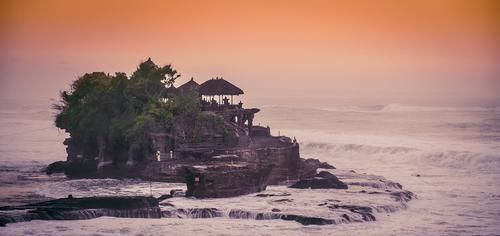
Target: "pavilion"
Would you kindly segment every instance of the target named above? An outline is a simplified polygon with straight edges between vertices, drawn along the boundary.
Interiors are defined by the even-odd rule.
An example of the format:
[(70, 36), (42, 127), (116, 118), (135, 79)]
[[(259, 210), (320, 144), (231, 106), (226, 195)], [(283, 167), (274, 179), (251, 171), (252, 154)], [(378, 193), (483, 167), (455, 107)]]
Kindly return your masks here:
[[(218, 96), (218, 104), (229, 105), (234, 105), (233, 100), (233, 96), (238, 96), (244, 94), (243, 90), (242, 90), (236, 86), (225, 80), (221, 76), (221, 78), (216, 77), (215, 79), (211, 79), (203, 83), (199, 87), (199, 93), (201, 97), (202, 95), (202, 100), (210, 102), (215, 101), (215, 97)], [(230, 96), (230, 100), (227, 99), (227, 96)]]
[(243, 90), (222, 78), (217, 77), (209, 80), (201, 84), (199, 84), (192, 78), (187, 82), (176, 88), (172, 86), (164, 90), (163, 95), (166, 98), (174, 94), (182, 96), (190, 92), (194, 92), (198, 93), (200, 100), (201, 110), (215, 113), (222, 116), (225, 120), (239, 129), (244, 131), (246, 135), (252, 135), (254, 126), (253, 125), (254, 114), (260, 111), (258, 108), (243, 108), (243, 104), (241, 101), (237, 104), (234, 103), (233, 98), (234, 96), (238, 96), (244, 94)]

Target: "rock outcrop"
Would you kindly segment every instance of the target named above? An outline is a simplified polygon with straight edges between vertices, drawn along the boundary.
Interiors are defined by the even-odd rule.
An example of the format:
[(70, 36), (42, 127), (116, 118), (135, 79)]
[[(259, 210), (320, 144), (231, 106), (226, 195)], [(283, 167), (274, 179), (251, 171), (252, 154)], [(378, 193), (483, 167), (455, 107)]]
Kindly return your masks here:
[(297, 182), (291, 186), (289, 188), (310, 189), (346, 189), (349, 187), (345, 183), (341, 181), (334, 175), (330, 173), (325, 171), (322, 171), (316, 175), (312, 178), (302, 179)]
[(190, 167), (185, 171), (187, 172), (186, 177), (187, 189), (186, 196), (193, 196), (199, 198), (215, 198), (232, 197), (261, 191), (266, 189), (266, 182), (272, 170), (270, 166), (266, 168), (252, 168), (246, 165), (218, 165), (196, 166)]
[[(62, 172), (73, 178), (107, 178), (138, 177), (144, 179), (165, 182), (186, 182), (188, 186), (187, 195), (201, 198), (216, 197), (228, 197), (257, 192), (264, 190), (267, 185), (286, 185), (299, 179), (303, 180), (314, 177), (318, 168), (333, 169), (333, 166), (315, 159), (300, 159), (299, 145), (297, 141), (285, 136), (272, 136), (269, 127), (254, 126), (252, 122), (255, 114), (260, 110), (256, 108), (245, 108), (228, 104), (211, 104), (214, 106), (201, 106), (199, 113), (206, 120), (195, 129), (187, 117), (177, 119), (173, 130), (159, 129), (148, 130), (149, 139), (144, 146), (148, 146), (142, 154), (121, 150), (107, 150), (102, 140), (91, 145), (93, 153), (84, 148), (75, 138), (67, 138), (64, 143), (67, 147), (67, 162), (56, 162), (48, 166), (46, 170), (47, 174)], [(326, 184), (334, 181), (326, 178)], [(186, 134), (195, 135), (187, 138)], [(135, 159), (134, 155), (141, 156)]]
[(317, 159), (316, 159), (308, 158), (310, 159), (305, 159), (304, 162), (308, 165), (318, 168), (327, 169), (336, 169), (335, 167), (326, 162), (322, 162)]
[(158, 200), (152, 197), (144, 197), (140, 196), (130, 197), (96, 197), (74, 198), (70, 196), (68, 198), (64, 198), (37, 203), (18, 206), (8, 206), (0, 207), (0, 226), (5, 226), (5, 224), (19, 222), (35, 220), (72, 220), (89, 219), (104, 216), (135, 218), (161, 218), (161, 213)]
[[(350, 185), (356, 184), (356, 191), (341, 191), (334, 189), (311, 189), (306, 191), (277, 185), (267, 187), (263, 193), (251, 194), (235, 197), (230, 200), (214, 199), (203, 201), (191, 197), (185, 198), (184, 189), (171, 189), (169, 194), (162, 195), (157, 198), (147, 197), (112, 197), (66, 198), (19, 206), (5, 207), (0, 207), (0, 223), (3, 224), (33, 220), (77, 220), (90, 219), (102, 216), (136, 218), (171, 218), (182, 219), (213, 218), (293, 221), (305, 225), (318, 225), (356, 223), (376, 220), (377, 214), (388, 214), (408, 207), (408, 202), (416, 197), (412, 192), (401, 189), (401, 185), (380, 176), (370, 175), (340, 170), (332, 170), (318, 173), (315, 178), (333, 179), (336, 175), (344, 182)], [(205, 174), (209, 178), (215, 177), (213, 183), (206, 182), (187, 190), (192, 191), (202, 190), (198, 194), (212, 194), (216, 197), (220, 194), (231, 194), (231, 191), (246, 191), (257, 184), (250, 184), (239, 189), (233, 187), (245, 181), (252, 181), (250, 169), (241, 163), (233, 163), (233, 166), (222, 165), (202, 166), (193, 167), (191, 174)], [(213, 189), (200, 189), (212, 183)], [(224, 181), (236, 181), (225, 185)], [(238, 176), (244, 172), (249, 175)], [(210, 177), (212, 171), (217, 174)], [(192, 192), (190, 196), (197, 194)], [(266, 182), (262, 179), (260, 183)]]

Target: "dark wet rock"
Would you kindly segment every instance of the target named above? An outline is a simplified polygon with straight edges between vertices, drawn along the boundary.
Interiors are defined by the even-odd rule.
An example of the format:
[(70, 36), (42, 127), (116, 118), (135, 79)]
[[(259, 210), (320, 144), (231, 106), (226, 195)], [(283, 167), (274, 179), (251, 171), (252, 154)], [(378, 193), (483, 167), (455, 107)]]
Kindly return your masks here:
[(305, 159), (300, 159), (299, 176), (301, 178), (310, 178), (314, 176), (317, 172), (318, 166), (316, 162), (308, 161)]
[(322, 162), (321, 164), (320, 162), (319, 168), (326, 169), (337, 169), (332, 165), (330, 165), (330, 164), (326, 162)]
[(216, 208), (179, 208), (180, 209), (164, 210), (161, 213), (161, 214), (163, 218), (189, 218), (193, 219), (212, 218), (221, 217), (224, 215), (222, 211)]
[(163, 194), (165, 195), (161, 195), (161, 196), (157, 198), (160, 203), (161, 201), (174, 197), (170, 194)]
[(66, 175), (72, 177), (77, 178), (86, 177), (84, 178), (93, 177), (97, 177), (97, 161), (88, 159), (74, 159), (74, 160), (66, 162), (64, 172)]
[(389, 180), (385, 180), (379, 179), (380, 182), (384, 183), (390, 187), (393, 188), (399, 189), (403, 189), (403, 185), (399, 184), (401, 183), (391, 181)]
[(166, 202), (162, 202), (158, 204), (161, 206), (169, 207), (173, 207), (176, 206), (171, 203), (167, 202)]
[(375, 221), (376, 219), (374, 215), (373, 216), (373, 212), (372, 208), (366, 206), (346, 205), (340, 205), (335, 204), (328, 206), (328, 207), (333, 210), (336, 209), (345, 209), (358, 214), (362, 216), (363, 221)]
[(291, 186), (289, 188), (310, 189), (308, 188), (315, 189), (347, 189), (348, 187), (346, 184), (341, 181), (334, 175), (330, 173), (325, 171), (321, 171), (321, 172), (317, 174), (314, 178), (304, 179), (300, 180)]
[(332, 224), (336, 223), (332, 220), (316, 217), (310, 217), (298, 215), (289, 214), (291, 215), (282, 215), (281, 218), (282, 220), (295, 221), (302, 224), (303, 225), (324, 225)]
[(280, 213), (257, 213), (255, 216), (255, 220), (273, 220), (282, 218)]
[(367, 192), (366, 190), (362, 190), (361, 192), (360, 190), (360, 193), (375, 194), (385, 194), (388, 192), (381, 192), (373, 191)]
[(334, 167), (329, 164), (325, 162), (321, 162), (317, 159), (301, 159), (300, 168), (299, 167), (300, 178), (304, 179), (305, 178), (311, 178), (315, 176), (318, 168), (331, 169), (335, 169), (335, 167)]
[(228, 216), (233, 219), (249, 219), (253, 218), (253, 215), (255, 215), (251, 212), (239, 209), (231, 209)]
[(254, 138), (253, 141), (257, 147), (263, 145), (266, 148), (256, 148), (254, 154), (248, 152), (240, 154), (240, 156), (251, 156), (256, 154), (256, 159), (252, 158), (248, 160), (261, 169), (272, 167), (266, 182), (267, 185), (273, 185), (282, 184), (290, 180), (298, 179), (302, 174), (302, 169), (298, 143), (293, 143), (283, 142), (280, 137), (279, 147), (268, 148), (271, 140), (267, 139), (261, 140), (265, 143), (258, 144), (262, 142)]
[(66, 198), (53, 200), (37, 203), (18, 206), (8, 206), (0, 207), (0, 221), (2, 224), (34, 220), (73, 220), (90, 219), (103, 216), (138, 218), (157, 218), (161, 217), (158, 200), (152, 197), (89, 197), (85, 198)]
[(173, 189), (170, 191), (170, 195), (174, 196), (172, 197), (185, 196), (185, 194), (184, 190), (180, 189)]
[(274, 208), (270, 211), (275, 212), (281, 212), (281, 210), (276, 208)]
[(186, 209), (177, 209), (178, 213), (183, 214), (188, 218), (209, 218), (222, 217), (223, 214), (222, 211), (216, 208), (190, 208)]
[(308, 158), (310, 159), (304, 159), (304, 163), (311, 166), (315, 166), (316, 168), (331, 169), (335, 169), (335, 167), (326, 162), (322, 162), (317, 159)]
[[(400, 190), (403, 186), (401, 184), (387, 180), (378, 180), (376, 181), (356, 182), (349, 182), (349, 185), (354, 185), (364, 187), (370, 187), (380, 189), (391, 188)], [(387, 190), (385, 191), (389, 191), (391, 190)]]
[(399, 202), (407, 202), (415, 198), (415, 196), (412, 192), (408, 191), (400, 191), (394, 192), (389, 190), (383, 191), (385, 192), (372, 191), (368, 192), (364, 190), (363, 190), (358, 193), (365, 193), (373, 195), (378, 194), (386, 194), (390, 195), (393, 200)]
[(47, 167), (45, 170), (46, 174), (50, 175), (56, 173), (64, 173), (66, 169), (67, 165), (67, 162), (65, 161), (57, 161), (53, 163), (47, 166)]
[(18, 206), (8, 206), (0, 207), (0, 210), (5, 211), (11, 210), (42, 209), (96, 209), (100, 208), (111, 209), (131, 209), (153, 207), (158, 207), (158, 200), (152, 197), (132, 196), (126, 196), (118, 197), (110, 196), (108, 197), (95, 197), (73, 198), (64, 198), (41, 202), (39, 203), (30, 204)]
[(186, 177), (187, 189), (186, 196), (193, 196), (197, 198), (218, 198), (231, 197), (258, 192), (265, 190), (268, 177), (271, 171), (271, 167), (260, 169), (255, 169), (245, 165), (209, 165), (205, 166), (193, 167), (188, 168)]
[(333, 179), (337, 179), (337, 177), (331, 173), (327, 171), (320, 171), (315, 177), (327, 178), (330, 179), (330, 178)]
[(293, 199), (277, 199), (279, 200), (275, 200), (272, 202), (293, 202)]
[(326, 201), (331, 202), (342, 202), (340, 200), (332, 199), (326, 199)]
[(283, 214), (277, 213), (281, 210), (274, 208), (272, 212), (270, 213), (256, 213), (244, 210), (238, 209), (231, 209), (229, 213), (228, 217), (232, 219), (246, 219), (265, 220), (269, 220), (280, 219), (282, 215)]
[(413, 193), (409, 191), (403, 191), (399, 192), (391, 192), (390, 194), (395, 201), (403, 202), (407, 202), (411, 200), (415, 197)]
[(4, 227), (7, 225), (5, 224), (16, 222), (15, 219), (10, 218), (12, 217), (6, 216), (2, 216), (0, 213), (0, 227)]
[(267, 197), (282, 196), (289, 196), (292, 194), (288, 193), (282, 193), (280, 194), (258, 194), (254, 196), (259, 197)]
[(271, 213), (255, 213), (243, 210), (236, 209), (232, 209), (229, 214), (229, 217), (233, 219), (245, 219), (266, 220), (279, 219), (289, 221), (295, 221), (304, 225), (323, 225), (332, 224), (336, 223), (332, 220), (317, 217), (313, 217), (291, 214), (287, 214), (277, 213), (281, 210), (274, 208)]
[(170, 194), (165, 194), (160, 196), (158, 199), (160, 201), (174, 197), (183, 197), (185, 196), (185, 192), (181, 189), (174, 189), (170, 191)]

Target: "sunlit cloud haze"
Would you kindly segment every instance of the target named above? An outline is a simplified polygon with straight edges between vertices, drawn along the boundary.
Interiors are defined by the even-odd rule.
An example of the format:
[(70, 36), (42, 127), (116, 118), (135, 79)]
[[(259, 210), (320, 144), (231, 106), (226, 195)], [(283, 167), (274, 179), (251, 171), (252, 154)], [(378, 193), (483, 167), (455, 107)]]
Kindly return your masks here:
[(371, 101), (458, 101), (498, 99), (500, 95), (500, 2), (496, 1), (269, 1), (73, 1), (3, 0), (0, 7), (0, 73), (2, 98), (18, 98), (22, 96), (44, 99), (55, 98), (59, 90), (67, 89), (70, 83), (85, 72), (102, 71), (113, 73), (117, 71), (132, 72), (141, 61), (150, 57), (158, 64), (172, 64), (182, 75), (179, 84), (193, 76), (199, 83), (214, 76), (222, 76), (244, 89), (248, 96), (289, 99), (318, 97), (328, 101), (364, 100)]

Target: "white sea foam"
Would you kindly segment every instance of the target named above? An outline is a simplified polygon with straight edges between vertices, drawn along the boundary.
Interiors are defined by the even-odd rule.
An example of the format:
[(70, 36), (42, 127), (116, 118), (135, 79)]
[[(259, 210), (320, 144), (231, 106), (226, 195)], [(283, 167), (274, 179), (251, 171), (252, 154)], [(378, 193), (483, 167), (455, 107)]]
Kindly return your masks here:
[(264, 105), (260, 108), (269, 109), (301, 110), (314, 110), (330, 112), (500, 112), (500, 106), (425, 106), (401, 104), (397, 103), (382, 105), (361, 105), (343, 104), (339, 104), (327, 106), (319, 106), (315, 104), (299, 105)]
[(394, 103), (396, 104), (390, 104), (383, 107), (382, 111), (391, 112), (439, 112), (443, 111), (450, 112), (500, 112), (500, 106), (480, 107), (482, 106), (457, 106), (453, 107), (439, 106), (422, 106), (410, 105), (400, 104)]
[(500, 154), (495, 150), (479, 150), (471, 151), (460, 148), (445, 147), (441, 149), (430, 147), (427, 149), (420, 149), (416, 147), (392, 146), (378, 146), (355, 143), (334, 143), (312, 142), (301, 142), (301, 149), (306, 156), (310, 155), (322, 158), (324, 160), (329, 160), (333, 161), (338, 158), (360, 159), (365, 160), (368, 156), (371, 161), (378, 160), (384, 161), (405, 162), (426, 165), (430, 163), (437, 166), (453, 168), (463, 168), (475, 170), (484, 170), (496, 171), (500, 170)]

